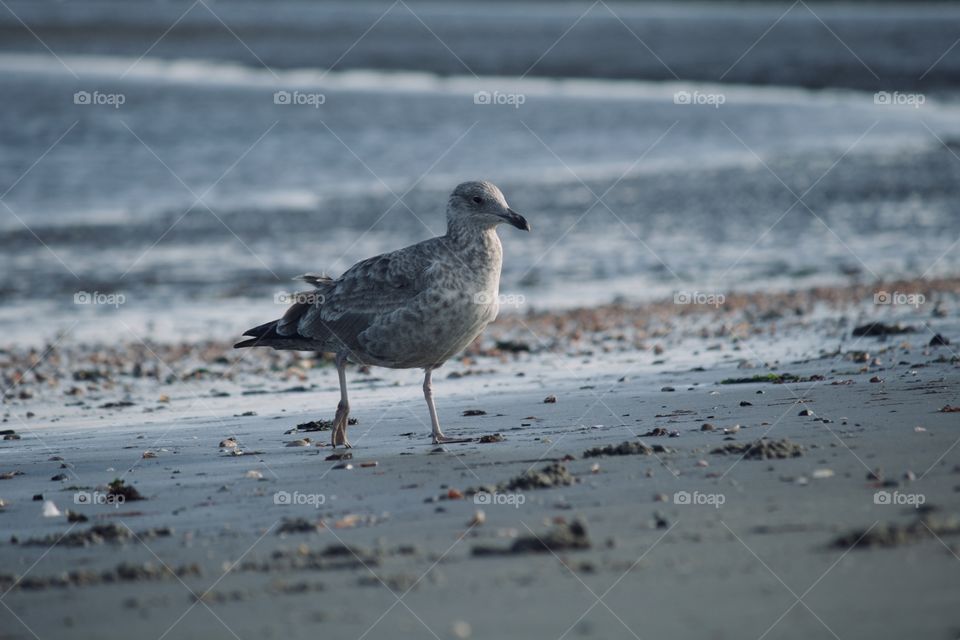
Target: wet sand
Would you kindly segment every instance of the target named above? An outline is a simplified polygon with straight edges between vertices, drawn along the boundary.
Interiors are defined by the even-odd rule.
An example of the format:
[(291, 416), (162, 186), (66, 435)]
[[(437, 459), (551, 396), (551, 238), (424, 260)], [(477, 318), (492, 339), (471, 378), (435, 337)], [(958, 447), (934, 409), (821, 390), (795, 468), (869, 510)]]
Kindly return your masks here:
[[(53, 349), (2, 351), (5, 394), (4, 429), (13, 431), (0, 445), (0, 594), (1, 636), (15, 638), (251, 638), (255, 637), (474, 638), (537, 637), (671, 638), (952, 637), (960, 628), (954, 611), (960, 567), (960, 432), (954, 407), (960, 406), (957, 281), (882, 284), (891, 291), (925, 293), (923, 305), (873, 305), (877, 285), (813, 289), (792, 294), (728, 295), (720, 308), (663, 303), (505, 316), (460, 360), (443, 368), (434, 389), (446, 433), (473, 441), (434, 448), (416, 371), (350, 370), (353, 457), (330, 460), (329, 431), (291, 431), (300, 423), (331, 418), (337, 395), (335, 371), (322, 359), (293, 354), (231, 352), (225, 343), (78, 345), (66, 338)], [(43, 517), (49, 500), (62, 515)]]

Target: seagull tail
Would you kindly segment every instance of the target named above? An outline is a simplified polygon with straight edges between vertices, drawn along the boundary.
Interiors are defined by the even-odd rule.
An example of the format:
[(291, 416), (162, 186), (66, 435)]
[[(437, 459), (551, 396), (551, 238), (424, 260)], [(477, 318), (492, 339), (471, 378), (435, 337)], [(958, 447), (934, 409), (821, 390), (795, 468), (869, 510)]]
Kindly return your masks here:
[(279, 321), (274, 320), (250, 329), (244, 332), (243, 336), (250, 336), (250, 338), (237, 343), (232, 346), (235, 348), (240, 348), (262, 346), (273, 346), (270, 340), (284, 338), (277, 333), (276, 328)]

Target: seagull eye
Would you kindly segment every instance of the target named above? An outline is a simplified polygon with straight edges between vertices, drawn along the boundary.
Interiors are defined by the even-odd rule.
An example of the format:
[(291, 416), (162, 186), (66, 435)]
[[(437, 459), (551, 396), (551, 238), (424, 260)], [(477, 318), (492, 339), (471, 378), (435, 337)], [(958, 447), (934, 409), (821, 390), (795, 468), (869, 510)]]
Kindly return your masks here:
[(474, 196), (472, 199), (474, 203), (479, 204), (483, 204), (483, 198), (479, 196)]

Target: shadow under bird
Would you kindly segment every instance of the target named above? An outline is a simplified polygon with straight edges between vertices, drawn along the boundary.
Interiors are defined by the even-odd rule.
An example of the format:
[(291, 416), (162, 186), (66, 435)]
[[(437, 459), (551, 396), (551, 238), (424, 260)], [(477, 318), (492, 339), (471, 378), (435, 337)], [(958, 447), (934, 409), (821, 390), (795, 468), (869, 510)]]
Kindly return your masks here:
[(529, 232), (528, 221), (509, 207), (501, 191), (489, 181), (465, 182), (456, 187), (447, 203), (447, 234), (358, 262), (337, 279), (311, 274), (298, 277), (315, 288), (299, 294), (282, 318), (254, 327), (243, 334), (251, 338), (238, 343), (234, 347), (270, 347), (281, 350), (308, 350), (335, 354), (341, 395), (333, 424), (331, 445), (351, 447), (346, 435), (349, 412), (345, 367), (348, 362), (392, 368), (421, 368), (425, 371), (423, 391), (430, 415), (433, 443), (451, 442), (442, 432), (432, 394), (431, 373), (470, 344), (497, 315), (502, 250), (496, 227), (503, 222)]

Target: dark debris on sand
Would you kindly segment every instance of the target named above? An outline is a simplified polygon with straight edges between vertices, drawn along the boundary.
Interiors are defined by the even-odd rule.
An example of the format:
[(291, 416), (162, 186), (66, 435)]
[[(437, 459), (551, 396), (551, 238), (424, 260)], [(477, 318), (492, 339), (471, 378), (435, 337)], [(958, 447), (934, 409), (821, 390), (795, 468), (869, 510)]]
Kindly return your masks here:
[[(284, 432), (285, 435), (302, 432), (330, 431), (332, 428), (333, 420), (316, 420), (298, 424), (297, 426)], [(359, 423), (356, 418), (348, 418), (348, 425), (355, 425)]]
[(900, 323), (888, 324), (881, 322), (874, 322), (859, 326), (853, 329), (852, 334), (853, 337), (881, 337), (891, 335), (898, 335), (918, 331), (913, 327), (904, 325)]
[(73, 532), (65, 535), (53, 534), (38, 538), (32, 538), (23, 542), (24, 546), (44, 546), (49, 547), (55, 545), (69, 547), (85, 547), (108, 543), (125, 543), (137, 538), (143, 540), (161, 537), (169, 537), (174, 532), (168, 527), (158, 527), (142, 531), (135, 534), (128, 528), (114, 523), (95, 525), (85, 530)]
[(196, 577), (202, 575), (198, 564), (183, 565), (173, 568), (166, 565), (158, 565), (151, 562), (145, 562), (141, 564), (122, 563), (113, 568), (102, 571), (88, 570), (75, 570), (50, 576), (37, 576), (31, 575), (20, 577), (9, 574), (0, 574), (0, 588), (5, 590), (15, 588), (34, 591), (52, 588), (81, 587), (108, 584), (176, 579), (181, 580), (186, 577)]
[(587, 532), (585, 524), (580, 520), (576, 520), (571, 523), (558, 523), (546, 533), (539, 535), (533, 534), (517, 538), (510, 547), (504, 548), (479, 545), (472, 548), (472, 554), (476, 556), (504, 555), (582, 550), (590, 549), (592, 545)]
[(380, 550), (372, 551), (359, 546), (350, 546), (338, 543), (328, 545), (321, 550), (314, 550), (305, 545), (301, 545), (292, 550), (280, 549), (273, 552), (269, 560), (263, 561), (250, 560), (242, 563), (237, 569), (244, 572), (259, 572), (264, 573), (287, 570), (312, 570), (316, 571), (368, 569), (381, 564), (383, 557), (391, 552)]
[(772, 441), (763, 439), (748, 443), (737, 443), (731, 442), (711, 450), (711, 454), (730, 455), (741, 455), (747, 459), (765, 460), (770, 459), (783, 459), (803, 456), (804, 447), (787, 439)]
[(529, 470), (509, 480), (502, 482), (495, 486), (489, 485), (467, 489), (464, 493), (470, 496), (481, 492), (494, 493), (498, 492), (521, 491), (543, 489), (572, 485), (578, 481), (569, 471), (566, 466), (558, 462), (553, 462), (538, 470)]
[(311, 521), (301, 517), (296, 518), (284, 518), (276, 530), (276, 535), (281, 535), (303, 533), (314, 533), (324, 527), (323, 521)]
[(133, 501), (145, 499), (135, 487), (126, 484), (124, 480), (120, 479), (116, 479), (108, 484), (108, 495), (114, 498), (121, 498), (125, 501)]
[(859, 549), (876, 548), (889, 548), (913, 543), (942, 536), (960, 535), (960, 519), (955, 516), (943, 517), (938, 517), (932, 514), (926, 514), (907, 524), (886, 523), (877, 525), (869, 529), (855, 530), (840, 536), (833, 541), (832, 546), (844, 549), (855, 548)]
[(498, 486), (498, 491), (518, 491), (551, 488), (559, 486), (568, 486), (575, 483), (576, 479), (563, 464), (556, 462), (547, 465), (538, 471), (530, 470)]
[(607, 456), (632, 455), (652, 455), (655, 453), (669, 453), (673, 450), (658, 444), (650, 445), (637, 441), (625, 441), (617, 445), (608, 445), (600, 447), (595, 447), (587, 450), (582, 453), (584, 458)]

